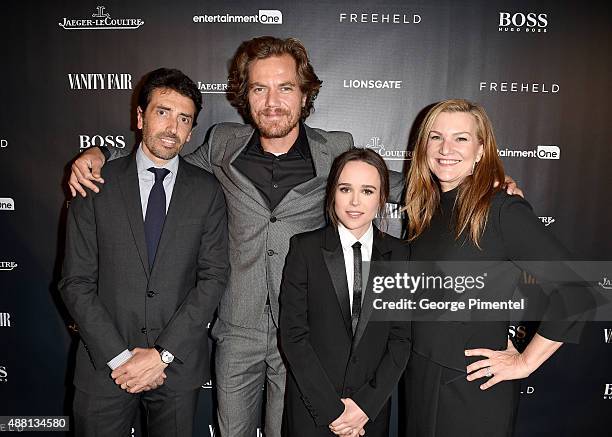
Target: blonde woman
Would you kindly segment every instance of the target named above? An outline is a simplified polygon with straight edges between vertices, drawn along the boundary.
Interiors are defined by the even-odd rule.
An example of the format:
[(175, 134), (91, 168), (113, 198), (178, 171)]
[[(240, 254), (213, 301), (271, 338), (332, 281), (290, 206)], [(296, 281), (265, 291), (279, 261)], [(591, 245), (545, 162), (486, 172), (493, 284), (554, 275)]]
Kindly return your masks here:
[[(506, 194), (495, 182), (504, 180), (504, 171), (498, 152), (490, 120), (482, 107), (465, 100), (447, 100), (437, 104), (429, 111), (419, 132), (408, 180), (406, 199), (408, 222), (408, 237), (411, 242), (411, 260), (437, 260), (460, 261), (497, 260), (506, 261), (565, 259), (569, 255), (560, 243), (547, 231), (523, 198)], [(510, 436), (513, 432), (519, 393), (518, 380), (531, 374), (565, 342), (576, 342), (580, 332), (578, 325), (544, 322), (522, 354), (508, 341), (508, 322), (412, 322), (413, 351), (404, 379), (407, 408), (406, 434), (410, 436)]]

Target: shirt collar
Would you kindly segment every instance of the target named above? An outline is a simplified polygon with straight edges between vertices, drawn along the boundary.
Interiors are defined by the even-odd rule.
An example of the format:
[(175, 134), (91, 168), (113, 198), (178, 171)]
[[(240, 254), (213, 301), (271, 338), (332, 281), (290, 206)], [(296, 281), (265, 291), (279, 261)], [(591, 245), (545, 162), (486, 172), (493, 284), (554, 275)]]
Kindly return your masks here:
[(142, 149), (142, 142), (138, 148), (136, 152), (136, 158), (137, 170), (139, 174), (144, 172), (145, 174), (149, 174), (153, 175), (154, 173), (148, 172), (148, 168), (152, 167), (161, 168), (165, 168), (170, 171), (171, 175), (175, 177), (178, 170), (179, 162), (179, 157), (178, 155), (171, 159), (164, 165), (160, 166), (156, 164), (146, 156)]
[(359, 241), (362, 245), (366, 245), (368, 247), (372, 247), (373, 241), (373, 226), (371, 222), (368, 229), (364, 235), (358, 240), (343, 224), (339, 223), (338, 226), (338, 231), (340, 239), (341, 244), (343, 249), (347, 249), (352, 248), (352, 246), (355, 242)]
[[(302, 122), (299, 122), (299, 133), (297, 139), (289, 150), (286, 155), (292, 155), (297, 153), (305, 160), (311, 157), (306, 131)], [(247, 145), (247, 149), (259, 152), (263, 155), (264, 151), (261, 145), (260, 133), (256, 129)]]

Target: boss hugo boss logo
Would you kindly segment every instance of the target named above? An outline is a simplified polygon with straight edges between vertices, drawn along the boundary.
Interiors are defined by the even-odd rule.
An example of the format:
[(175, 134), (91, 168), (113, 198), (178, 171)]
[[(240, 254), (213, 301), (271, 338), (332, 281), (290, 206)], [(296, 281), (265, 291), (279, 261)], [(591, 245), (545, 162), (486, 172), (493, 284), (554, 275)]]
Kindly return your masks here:
[(526, 326), (522, 325), (509, 325), (509, 337), (514, 339), (521, 340), (525, 339), (527, 335), (527, 330)]
[(339, 23), (358, 24), (366, 23), (393, 24), (417, 24), (421, 23), (422, 19), (421, 15), (417, 14), (382, 13), (368, 13), (346, 12), (339, 13)]
[(546, 13), (538, 13), (530, 12), (526, 13), (520, 12), (499, 12), (498, 31), (503, 32), (546, 33), (548, 24), (548, 17)]
[(3, 148), (9, 147), (8, 146), (8, 140), (4, 139), (0, 139), (0, 149)]
[(79, 147), (81, 150), (97, 146), (104, 146), (115, 147), (121, 149), (125, 148), (125, 137), (122, 135), (79, 135)]
[(15, 204), (13, 199), (11, 198), (0, 198), (0, 210), (11, 210), (9, 211), (15, 210)]
[(97, 6), (95, 11), (89, 18), (64, 18), (57, 24), (65, 30), (134, 30), (144, 25), (144, 20), (141, 18), (112, 18), (106, 10), (106, 6)]
[(193, 15), (193, 23), (235, 23), (242, 24), (246, 23), (263, 24), (283, 24), (283, 13), (279, 10), (259, 10), (257, 14), (249, 15), (242, 15), (220, 14), (211, 15), (207, 14), (201, 15)]
[(68, 73), (68, 79), (69, 85), (71, 90), (132, 90), (132, 75), (128, 73)]

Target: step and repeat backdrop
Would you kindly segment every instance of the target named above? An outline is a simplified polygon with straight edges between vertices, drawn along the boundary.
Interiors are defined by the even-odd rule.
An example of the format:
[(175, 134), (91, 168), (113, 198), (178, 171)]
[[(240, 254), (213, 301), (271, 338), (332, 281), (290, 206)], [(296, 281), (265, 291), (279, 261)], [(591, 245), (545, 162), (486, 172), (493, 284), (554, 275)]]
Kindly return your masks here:
[[(181, 69), (196, 82), (205, 98), (197, 129), (184, 151), (189, 153), (202, 142), (210, 125), (223, 121), (242, 121), (225, 96), (228, 62), (241, 42), (256, 36), (298, 37), (304, 44), (323, 86), (307, 124), (314, 127), (352, 132), (357, 146), (371, 148), (384, 157), (392, 170), (406, 170), (411, 160), (411, 139), (426, 107), (445, 98), (467, 98), (483, 104), (493, 121), (505, 170), (517, 181), (545, 226), (583, 260), (609, 260), (612, 254), (612, 170), (612, 115), (610, 73), (612, 66), (612, 14), (608, 2), (546, 1), (355, 1), (240, 0), (114, 1), (4, 1), (0, 43), (3, 58), (0, 115), (0, 415), (69, 415), (73, 392), (71, 381), (78, 330), (61, 302), (57, 289), (63, 253), (65, 219), (69, 198), (65, 183), (70, 161), (83, 150), (98, 145), (131, 149), (137, 140), (134, 97), (135, 88), (143, 74), (161, 66)], [(604, 436), (612, 434), (612, 323), (589, 324), (582, 344), (564, 346), (554, 358), (523, 382), (517, 436)], [(214, 436), (214, 381), (203, 382), (197, 418), (197, 436)], [(519, 321), (510, 327), (509, 336), (525, 342), (534, 328)], [(392, 232), (401, 231), (401, 215), (390, 207)], [(612, 271), (602, 273), (600, 287), (612, 290)], [(392, 436), (397, 434), (397, 417), (403, 413), (394, 406)], [(132, 435), (142, 435), (136, 423)]]

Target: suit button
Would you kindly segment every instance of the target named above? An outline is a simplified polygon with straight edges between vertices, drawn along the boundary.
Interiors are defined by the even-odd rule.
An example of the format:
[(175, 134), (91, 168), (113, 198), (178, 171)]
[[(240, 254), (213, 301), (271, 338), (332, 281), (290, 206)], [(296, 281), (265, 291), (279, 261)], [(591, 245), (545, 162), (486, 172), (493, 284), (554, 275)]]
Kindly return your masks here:
[(358, 358), (355, 356), (353, 356), (351, 360), (351, 361), (353, 364), (357, 364), (358, 362)]
[(148, 297), (150, 298), (154, 297), (157, 293), (153, 291), (149, 291), (147, 294)]
[(273, 184), (273, 188), (277, 189), (279, 186), (278, 184)]
[(351, 396), (353, 393), (353, 389), (350, 387), (346, 387), (345, 390), (346, 396)]
[(141, 333), (145, 334), (147, 333), (147, 329), (144, 327), (142, 328), (141, 329)]
[(270, 219), (270, 222), (275, 223), (277, 220), (278, 219), (274, 216), (273, 215)]
[(274, 251), (270, 249), (271, 250), (267, 250), (267, 254), (268, 256), (272, 256), (276, 253)]

